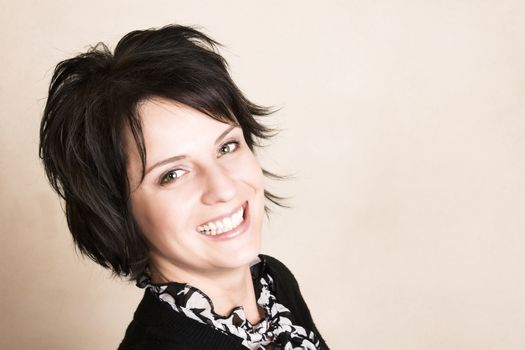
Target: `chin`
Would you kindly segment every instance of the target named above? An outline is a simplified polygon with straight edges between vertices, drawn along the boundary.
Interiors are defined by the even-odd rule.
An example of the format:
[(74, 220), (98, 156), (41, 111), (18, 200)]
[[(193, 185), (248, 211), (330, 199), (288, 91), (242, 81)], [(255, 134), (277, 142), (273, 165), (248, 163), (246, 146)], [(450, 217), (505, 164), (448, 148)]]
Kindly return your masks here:
[(221, 265), (225, 268), (237, 268), (245, 266), (250, 265), (251, 262), (255, 260), (260, 252), (260, 243), (258, 240), (257, 242), (253, 242), (249, 245), (230, 252), (224, 256), (224, 254), (221, 258), (222, 262)]

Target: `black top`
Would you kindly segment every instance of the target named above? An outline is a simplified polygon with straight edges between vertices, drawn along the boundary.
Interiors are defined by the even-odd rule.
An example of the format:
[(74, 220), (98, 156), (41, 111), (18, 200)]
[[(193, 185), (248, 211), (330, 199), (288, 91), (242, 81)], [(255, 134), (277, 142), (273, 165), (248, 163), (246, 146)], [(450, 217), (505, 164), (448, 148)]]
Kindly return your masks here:
[[(120, 345), (118, 350), (172, 350), (197, 349), (208, 350), (233, 349), (246, 350), (245, 346), (241, 345), (242, 339), (233, 335), (227, 335), (206, 324), (195, 321), (178, 312), (174, 311), (169, 304), (160, 300), (151, 290), (147, 289), (134, 315), (134, 319), (129, 325), (124, 338)], [(274, 281), (275, 293), (277, 301), (288, 308), (292, 315), (292, 321), (296, 324), (313, 331), (320, 340), (321, 349), (329, 349), (316, 328), (306, 304), (300, 292), (296, 279), (286, 266), (276, 259), (268, 256), (261, 256), (265, 260), (268, 271)]]
[(149, 289), (159, 299), (169, 304), (173, 310), (201, 323), (204, 323), (226, 334), (241, 338), (243, 347), (253, 350), (267, 350), (271, 344), (273, 349), (277, 348), (292, 349), (321, 350), (320, 342), (314, 332), (294, 323), (291, 311), (277, 301), (273, 279), (269, 273), (266, 261), (263, 255), (259, 255), (257, 260), (253, 261), (250, 270), (256, 298), (256, 302), (261, 312), (264, 312), (264, 317), (252, 324), (246, 317), (243, 306), (234, 307), (227, 316), (218, 314), (214, 311), (213, 301), (201, 290), (188, 284), (176, 282), (152, 283), (148, 272), (144, 273), (138, 281), (136, 286)]

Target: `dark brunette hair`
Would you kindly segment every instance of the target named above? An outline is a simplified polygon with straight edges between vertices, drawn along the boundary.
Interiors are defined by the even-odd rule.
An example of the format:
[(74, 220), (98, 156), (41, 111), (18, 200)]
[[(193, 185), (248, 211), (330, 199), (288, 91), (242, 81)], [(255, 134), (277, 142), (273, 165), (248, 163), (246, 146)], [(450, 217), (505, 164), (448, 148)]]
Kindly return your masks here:
[[(140, 230), (133, 218), (129, 205), (130, 189), (127, 175), (124, 130), (130, 128), (142, 161), (142, 178), (147, 157), (137, 106), (140, 102), (153, 97), (167, 98), (189, 106), (217, 120), (241, 126), (250, 149), (273, 135), (273, 131), (260, 123), (254, 118), (271, 114), (270, 110), (250, 102), (237, 87), (229, 75), (226, 61), (218, 52), (218, 43), (192, 27), (171, 25), (158, 29), (132, 31), (122, 38), (112, 54), (105, 44), (99, 43), (84, 53), (59, 63), (54, 71), (40, 129), (40, 143), (39, 154), (52, 187), (64, 199), (67, 222), (75, 242), (81, 252), (118, 275), (136, 279), (143, 273), (148, 263), (148, 249)], [(266, 198), (279, 206), (281, 198), (265, 191)], [(277, 177), (265, 170), (266, 176)]]

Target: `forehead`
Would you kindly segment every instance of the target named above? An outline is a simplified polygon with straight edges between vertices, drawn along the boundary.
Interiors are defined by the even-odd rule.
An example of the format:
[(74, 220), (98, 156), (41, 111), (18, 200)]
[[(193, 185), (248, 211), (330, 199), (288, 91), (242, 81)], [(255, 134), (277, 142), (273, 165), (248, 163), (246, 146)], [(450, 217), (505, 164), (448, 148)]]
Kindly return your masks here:
[[(176, 101), (158, 98), (144, 100), (137, 106), (137, 111), (141, 121), (144, 132), (160, 132), (166, 128), (183, 130), (179, 133), (184, 134), (184, 131), (189, 131), (193, 128), (200, 128), (204, 127), (214, 129), (227, 124), (219, 121), (193, 108)], [(169, 130), (172, 132), (176, 130)]]
[[(188, 106), (173, 100), (158, 98), (153, 98), (141, 102), (137, 107), (137, 114), (140, 120), (143, 142), (147, 155), (147, 163), (154, 162), (158, 157), (175, 155), (175, 153), (181, 154), (192, 151), (202, 145), (212, 144), (216, 140), (217, 136), (232, 124), (216, 120), (208, 115)], [(138, 156), (136, 146), (131, 132), (127, 129), (126, 136), (126, 145), (128, 156)]]
[(175, 101), (164, 99), (157, 98), (144, 101), (138, 106), (137, 111), (141, 121), (145, 145), (148, 152), (153, 152), (168, 143), (171, 147), (177, 145), (177, 148), (183, 147), (187, 144), (193, 144), (200, 140), (205, 140), (208, 136), (212, 137), (222, 130), (230, 124), (216, 120), (209, 116), (193, 108)]

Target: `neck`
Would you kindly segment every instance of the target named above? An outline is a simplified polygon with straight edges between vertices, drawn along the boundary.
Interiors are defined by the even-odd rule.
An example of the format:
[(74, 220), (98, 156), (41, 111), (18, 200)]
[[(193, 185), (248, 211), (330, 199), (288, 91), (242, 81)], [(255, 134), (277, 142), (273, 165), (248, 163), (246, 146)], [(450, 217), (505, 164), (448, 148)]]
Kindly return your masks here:
[(173, 281), (184, 283), (199, 289), (203, 292), (212, 300), (215, 313), (225, 317), (230, 315), (232, 310), (236, 307), (242, 306), (248, 321), (253, 324), (259, 322), (263, 313), (259, 308), (256, 301), (256, 297), (249, 265), (243, 266), (236, 269), (221, 270), (217, 271), (204, 273), (189, 272), (173, 266), (166, 268), (157, 265), (151, 266), (152, 282), (157, 283), (163, 283)]

